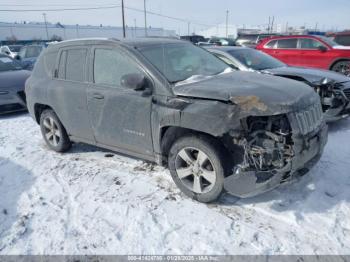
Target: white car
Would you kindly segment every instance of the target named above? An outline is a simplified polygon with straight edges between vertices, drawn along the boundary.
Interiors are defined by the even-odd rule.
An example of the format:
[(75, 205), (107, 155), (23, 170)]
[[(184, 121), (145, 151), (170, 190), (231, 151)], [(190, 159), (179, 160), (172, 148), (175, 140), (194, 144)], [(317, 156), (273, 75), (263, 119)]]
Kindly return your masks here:
[(1, 46), (0, 49), (0, 53), (3, 54), (7, 55), (13, 58), (15, 58), (22, 46), (23, 45), (4, 45), (6, 46)]

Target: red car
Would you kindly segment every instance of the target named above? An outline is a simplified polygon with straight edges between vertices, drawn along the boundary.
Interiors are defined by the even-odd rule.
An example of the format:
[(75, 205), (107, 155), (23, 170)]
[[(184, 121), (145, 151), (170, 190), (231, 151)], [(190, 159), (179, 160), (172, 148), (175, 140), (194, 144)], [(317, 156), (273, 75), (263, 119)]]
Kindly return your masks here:
[(266, 39), (260, 42), (256, 48), (292, 66), (297, 66), (317, 68), (331, 70), (341, 73), (347, 76), (350, 76), (350, 46), (342, 46), (327, 37), (319, 36), (299, 35), (297, 36), (280, 36)]

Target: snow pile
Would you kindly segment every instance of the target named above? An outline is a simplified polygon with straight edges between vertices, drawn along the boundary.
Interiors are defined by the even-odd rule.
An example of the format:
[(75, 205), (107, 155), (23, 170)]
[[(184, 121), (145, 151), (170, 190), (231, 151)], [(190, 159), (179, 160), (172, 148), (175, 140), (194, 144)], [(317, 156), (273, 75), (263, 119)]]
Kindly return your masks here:
[(42, 139), (39, 128), (27, 114), (0, 116), (0, 254), (184, 254), (350, 254), (350, 248), (350, 139), (350, 119), (331, 125), (328, 145), (320, 162), (309, 174), (296, 182), (252, 199), (242, 200), (226, 195), (221, 198), (219, 203), (206, 205), (195, 202), (182, 195), (173, 183), (167, 170), (161, 167), (125, 157), (86, 145), (75, 145), (71, 151), (65, 154), (58, 154), (49, 150)]

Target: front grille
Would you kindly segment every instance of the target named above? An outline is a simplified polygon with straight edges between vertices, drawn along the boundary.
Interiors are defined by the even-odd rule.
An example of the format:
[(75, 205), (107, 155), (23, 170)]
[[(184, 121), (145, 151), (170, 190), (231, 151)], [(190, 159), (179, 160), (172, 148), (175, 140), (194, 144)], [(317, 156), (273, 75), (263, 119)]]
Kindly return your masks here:
[(309, 133), (317, 128), (322, 122), (323, 118), (323, 114), (321, 106), (319, 103), (315, 103), (315, 104), (306, 109), (307, 110), (301, 111), (296, 113), (296, 117), (301, 134), (305, 134)]
[(350, 88), (346, 89), (344, 89), (343, 92), (345, 96), (346, 96), (349, 101), (350, 99)]

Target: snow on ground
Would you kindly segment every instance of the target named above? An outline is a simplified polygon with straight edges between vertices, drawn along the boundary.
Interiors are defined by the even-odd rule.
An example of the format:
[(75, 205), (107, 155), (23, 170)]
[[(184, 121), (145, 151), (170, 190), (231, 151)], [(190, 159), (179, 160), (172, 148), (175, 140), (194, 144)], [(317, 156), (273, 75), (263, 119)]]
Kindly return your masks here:
[(182, 195), (173, 183), (167, 170), (161, 167), (115, 154), (90, 146), (78, 144), (68, 153), (60, 154), (50, 151), (43, 142), (39, 128), (27, 114), (13, 114), (0, 117), (0, 254), (214, 254), (350, 254), (350, 141), (350, 119), (331, 125), (329, 141), (322, 159), (310, 173), (293, 184), (283, 186), (271, 192), (250, 199), (240, 200), (228, 195), (222, 197), (218, 203), (206, 205), (191, 200)]

